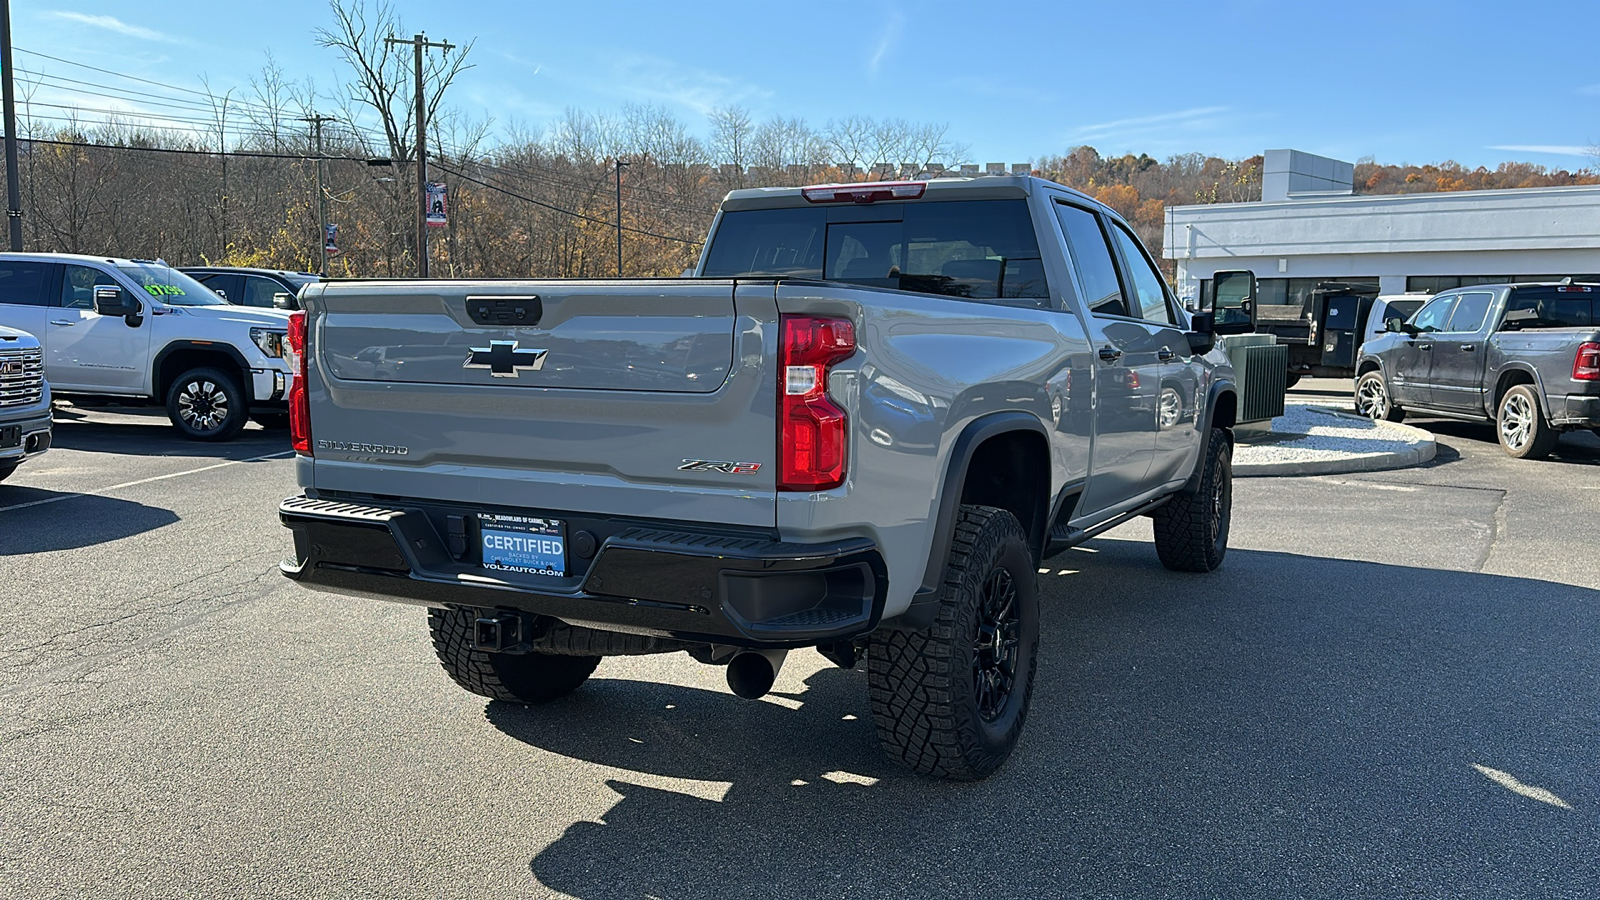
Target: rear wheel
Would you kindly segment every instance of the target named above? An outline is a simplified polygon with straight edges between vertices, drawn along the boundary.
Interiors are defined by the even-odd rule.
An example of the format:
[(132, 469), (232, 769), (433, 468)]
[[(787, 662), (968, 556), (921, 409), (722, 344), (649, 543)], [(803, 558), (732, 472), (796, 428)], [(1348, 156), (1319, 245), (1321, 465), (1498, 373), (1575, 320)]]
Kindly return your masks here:
[(1373, 370), (1359, 376), (1355, 386), (1355, 409), (1357, 413), (1377, 421), (1389, 421), (1398, 422), (1404, 419), (1404, 411), (1393, 404), (1385, 381), (1381, 371)]
[(1231, 448), (1226, 432), (1215, 427), (1210, 434), (1199, 482), (1193, 491), (1181, 491), (1152, 512), (1155, 544), (1159, 559), (1166, 568), (1176, 571), (1209, 572), (1220, 566), (1226, 552), (1231, 520)]
[(201, 441), (221, 441), (234, 438), (244, 426), (248, 418), (247, 401), (237, 379), (219, 370), (207, 367), (187, 371), (174, 381), (167, 394), (167, 407), (171, 421), (186, 438)]
[(477, 613), (469, 610), (451, 609), (429, 609), (429, 626), (438, 659), (448, 675), (461, 687), (475, 694), (497, 700), (526, 704), (544, 703), (572, 693), (592, 674), (602, 657), (535, 653), (493, 653), (473, 649), (472, 635)]
[(882, 632), (873, 636), (868, 651), (868, 686), (876, 731), (887, 755), (919, 773), (958, 780), (977, 780), (992, 774), (1007, 760), (1021, 734), (1027, 714), (1036, 667), (1039, 624), (1035, 567), (1022, 526), (1010, 512), (991, 507), (962, 505), (946, 566), (935, 624), (919, 632)]
[(1497, 436), (1502, 447), (1511, 457), (1525, 459), (1538, 459), (1546, 456), (1554, 449), (1560, 434), (1545, 420), (1532, 385), (1520, 384), (1510, 388), (1501, 399), (1497, 416)]

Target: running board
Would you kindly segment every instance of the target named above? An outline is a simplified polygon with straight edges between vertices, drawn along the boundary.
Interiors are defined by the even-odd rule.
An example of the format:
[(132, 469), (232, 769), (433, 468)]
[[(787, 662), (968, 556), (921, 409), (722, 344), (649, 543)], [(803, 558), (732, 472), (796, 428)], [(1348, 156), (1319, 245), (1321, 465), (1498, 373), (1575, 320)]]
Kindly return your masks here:
[(1065, 525), (1057, 525), (1052, 527), (1046, 549), (1040, 561), (1052, 558), (1052, 557), (1133, 519), (1144, 515), (1166, 503), (1171, 499), (1171, 495), (1166, 495), (1086, 529), (1075, 529)]

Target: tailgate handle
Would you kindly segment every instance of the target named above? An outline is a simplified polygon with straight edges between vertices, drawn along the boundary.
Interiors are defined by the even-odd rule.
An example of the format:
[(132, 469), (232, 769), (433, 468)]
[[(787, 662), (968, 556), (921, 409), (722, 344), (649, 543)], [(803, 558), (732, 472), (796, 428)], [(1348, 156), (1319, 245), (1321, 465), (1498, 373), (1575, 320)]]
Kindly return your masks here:
[(467, 297), (466, 308), (469, 316), (477, 325), (505, 327), (532, 327), (538, 324), (542, 314), (542, 305), (538, 296), (502, 297)]

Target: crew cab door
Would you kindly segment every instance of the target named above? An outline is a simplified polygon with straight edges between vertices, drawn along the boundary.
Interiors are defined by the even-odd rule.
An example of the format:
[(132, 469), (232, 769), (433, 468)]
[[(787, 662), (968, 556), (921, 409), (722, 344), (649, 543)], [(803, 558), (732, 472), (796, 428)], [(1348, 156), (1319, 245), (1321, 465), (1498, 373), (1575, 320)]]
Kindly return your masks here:
[[(59, 266), (34, 260), (0, 260), (0, 325), (26, 332), (34, 336), (43, 347), (48, 347), (47, 323), (50, 304), (54, 298)], [(47, 370), (47, 380), (53, 380)]]
[(1396, 350), (1390, 380), (1394, 401), (1402, 405), (1409, 403), (1427, 406), (1435, 404), (1430, 379), (1437, 333), (1443, 331), (1447, 326), (1457, 295), (1447, 294), (1436, 298), (1425, 305), (1413, 316), (1410, 323), (1418, 332), (1409, 334)]
[(1485, 365), (1489, 314), (1494, 305), (1495, 295), (1494, 291), (1471, 291), (1458, 294), (1444, 330), (1434, 335), (1431, 366), (1428, 379), (1432, 393), (1431, 405), (1441, 408), (1482, 414), (1486, 410), (1482, 384)]
[(1113, 241), (1120, 250), (1131, 309), (1148, 329), (1156, 358), (1158, 376), (1154, 386), (1155, 437), (1152, 463), (1145, 479), (1147, 486), (1154, 486), (1179, 478), (1186, 478), (1200, 447), (1200, 435), (1198, 431), (1199, 380), (1189, 343), (1178, 322), (1175, 303), (1149, 255), (1131, 232), (1119, 222), (1107, 219)]
[[(150, 329), (149, 324), (149, 299), (131, 291), (108, 273), (89, 266), (65, 264), (56, 303), (48, 310), (50, 337), (46, 351), (48, 379), (59, 389), (118, 394), (135, 394), (144, 392), (149, 372)], [(93, 288), (100, 285), (119, 287), (140, 302), (147, 312), (144, 320), (135, 326), (122, 317), (101, 316), (94, 311)]]
[(1160, 370), (1158, 331), (1134, 313), (1135, 295), (1126, 290), (1118, 272), (1110, 237), (1105, 231), (1100, 215), (1058, 199), (1054, 206), (1065, 239), (1092, 348), (1090, 363), (1092, 391), (1088, 408), (1074, 415), (1087, 416), (1092, 425), (1089, 477), (1077, 509), (1080, 515), (1091, 515), (1118, 506), (1142, 492), (1155, 450), (1156, 398), (1159, 392)]

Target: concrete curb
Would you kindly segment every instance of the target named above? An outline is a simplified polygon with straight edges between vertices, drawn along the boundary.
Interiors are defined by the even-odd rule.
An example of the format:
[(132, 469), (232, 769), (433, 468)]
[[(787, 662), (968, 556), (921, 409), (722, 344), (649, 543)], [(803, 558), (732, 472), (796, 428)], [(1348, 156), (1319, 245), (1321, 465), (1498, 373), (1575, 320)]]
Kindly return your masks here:
[(1432, 433), (1422, 429), (1397, 423), (1386, 423), (1389, 427), (1411, 432), (1416, 438), (1415, 444), (1402, 450), (1387, 451), (1379, 453), (1348, 453), (1329, 459), (1234, 464), (1233, 475), (1240, 477), (1306, 476), (1387, 470), (1405, 468), (1421, 465), (1435, 458), (1437, 450), (1436, 440)]

